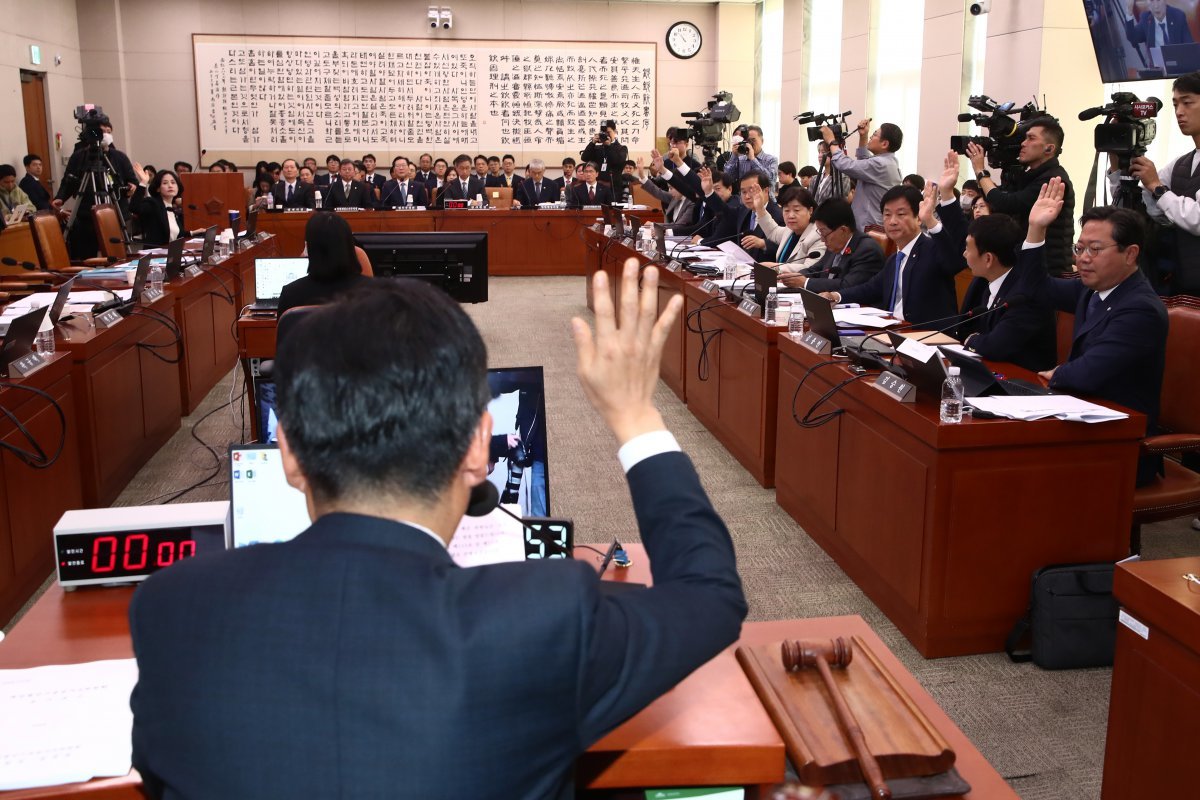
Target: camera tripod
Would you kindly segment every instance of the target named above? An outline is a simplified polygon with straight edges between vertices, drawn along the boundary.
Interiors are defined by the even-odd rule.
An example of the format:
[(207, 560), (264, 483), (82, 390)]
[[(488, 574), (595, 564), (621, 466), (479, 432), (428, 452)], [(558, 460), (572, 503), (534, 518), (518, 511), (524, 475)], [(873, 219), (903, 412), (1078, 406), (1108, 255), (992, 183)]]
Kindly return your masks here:
[(100, 149), (98, 144), (89, 144), (82, 177), (76, 193), (77, 200), (75, 210), (68, 222), (63, 236), (68, 242), (85, 209), (92, 209), (96, 204), (110, 204), (115, 208), (123, 240), (128, 248), (132, 245), (125, 216), (120, 203), (121, 198), (119, 189), (115, 188), (112, 177), (116, 172), (108, 158)]
[(812, 181), (811, 190), (812, 196), (816, 198), (821, 187), (827, 181), (834, 181), (827, 199), (845, 199), (843, 176), (832, 164), (832, 151), (827, 147), (825, 154), (819, 158), (818, 172)]

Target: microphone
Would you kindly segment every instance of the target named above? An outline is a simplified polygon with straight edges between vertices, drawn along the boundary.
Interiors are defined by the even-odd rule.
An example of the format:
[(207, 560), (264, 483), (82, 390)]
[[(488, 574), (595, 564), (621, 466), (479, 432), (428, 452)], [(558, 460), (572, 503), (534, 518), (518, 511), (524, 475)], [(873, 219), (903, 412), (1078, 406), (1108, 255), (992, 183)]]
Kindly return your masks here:
[(1081, 121), (1086, 121), (1105, 114), (1109, 111), (1104, 107), (1093, 107), (1080, 112), (1079, 111), (1078, 118)]
[(961, 113), (957, 115), (957, 120), (960, 122), (971, 122), (975, 120), (975, 115), (970, 113)]
[(491, 481), (486, 480), (472, 488), (465, 514), (472, 517), (480, 517), (488, 515), (491, 511), (498, 507), (500, 498), (499, 491)]
[(111, 289), (102, 285), (79, 278), (77, 275), (51, 269), (46, 269), (42, 270), (39, 265), (26, 261), (19, 261), (10, 257), (2, 257), (0, 263), (9, 266), (19, 266), (24, 269), (30, 271), (44, 271), (61, 277), (68, 278), (74, 277), (78, 286), (87, 286), (99, 290), (107, 292), (112, 295), (114, 299), (119, 301), (119, 296)]
[(679, 115), (683, 118), (696, 119), (701, 118), (705, 115), (700, 112), (684, 112)]

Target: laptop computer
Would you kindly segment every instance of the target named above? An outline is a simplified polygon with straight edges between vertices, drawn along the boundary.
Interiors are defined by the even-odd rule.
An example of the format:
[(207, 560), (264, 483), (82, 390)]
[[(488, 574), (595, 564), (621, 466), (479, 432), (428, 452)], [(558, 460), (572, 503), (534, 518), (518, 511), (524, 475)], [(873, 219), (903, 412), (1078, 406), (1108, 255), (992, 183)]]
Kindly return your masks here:
[(282, 289), (287, 284), (307, 274), (308, 262), (307, 256), (295, 258), (260, 258), (255, 260), (255, 284), (256, 302), (250, 306), (250, 311), (277, 310)]
[(43, 306), (12, 320), (0, 346), (0, 367), (4, 375), (8, 376), (8, 367), (11, 362), (24, 356), (31, 352), (37, 334), (48, 311), (48, 307)]
[(309, 527), (311, 523), (304, 494), (287, 483), (277, 444), (233, 444), (229, 449), (230, 505), (230, 521), (227, 547), (231, 549), (256, 544), (288, 541)]
[(894, 351), (892, 344), (883, 340), (880, 334), (869, 336), (842, 336), (839, 332), (838, 325), (834, 316), (832, 302), (819, 294), (803, 288), (789, 290), (800, 295), (810, 329), (830, 342), (833, 351), (843, 348), (859, 349), (880, 355), (891, 355)]
[(57, 325), (60, 320), (77, 276), (73, 276), (60, 285), (59, 289), (54, 301), (49, 308), (48, 315), (52, 324)]
[(995, 375), (981, 360), (949, 348), (939, 348), (940, 352), (950, 361), (951, 365), (959, 367), (964, 387), (964, 397), (980, 397), (994, 395), (1023, 396), (1041, 396), (1053, 394), (1049, 388), (1027, 381), (1002, 378)]
[(1185, 43), (1183, 44), (1168, 44), (1161, 47), (1161, 54), (1167, 77), (1181, 75), (1200, 70), (1200, 43)]
[(894, 366), (900, 368), (892, 370), (916, 387), (918, 396), (936, 400), (940, 398), (943, 384), (948, 374), (941, 358), (936, 352), (928, 360), (923, 362), (901, 351), (897, 350), (893, 359)]
[(178, 238), (169, 242), (167, 246), (167, 254), (164, 266), (164, 280), (168, 282), (178, 277), (182, 274), (184, 268), (183, 259), (183, 255), (186, 239)]
[(142, 256), (139, 260), (136, 269), (130, 300), (123, 304), (119, 310), (123, 314), (128, 315), (136, 305), (140, 302), (141, 296), (146, 284), (148, 276), (153, 260), (152, 256)]

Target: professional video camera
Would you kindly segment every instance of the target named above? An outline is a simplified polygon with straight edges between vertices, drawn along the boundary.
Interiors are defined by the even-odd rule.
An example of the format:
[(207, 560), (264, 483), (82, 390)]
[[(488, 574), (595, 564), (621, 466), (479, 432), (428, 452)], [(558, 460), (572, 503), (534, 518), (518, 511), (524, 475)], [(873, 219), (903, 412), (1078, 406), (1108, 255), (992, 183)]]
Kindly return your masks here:
[(838, 145), (844, 147), (845, 139), (849, 133), (845, 120), (853, 112), (848, 110), (839, 114), (819, 114), (813, 111), (803, 112), (795, 116), (794, 120), (802, 126), (810, 126), (807, 131), (807, 137), (810, 142), (822, 141), (823, 137), (820, 129), (824, 126), (828, 126), (831, 130)]
[(705, 111), (681, 113), (689, 129), (689, 139), (703, 150), (705, 164), (712, 164), (719, 157), (727, 125), (740, 119), (740, 111), (733, 103), (733, 96), (731, 92), (721, 91), (713, 95), (713, 99), (707, 102)]
[(1116, 155), (1122, 163), (1120, 168), (1125, 169), (1133, 157), (1144, 155), (1156, 134), (1156, 123), (1154, 119), (1163, 106), (1162, 101), (1155, 97), (1149, 97), (1143, 102), (1132, 92), (1117, 92), (1112, 94), (1110, 104), (1084, 110), (1077, 116), (1082, 122), (1103, 115), (1106, 120), (1095, 128), (1094, 142), (1096, 151)]
[(80, 141), (90, 145), (100, 145), (104, 136), (101, 126), (110, 125), (110, 120), (104, 113), (102, 107), (90, 104), (77, 106), (74, 113), (75, 120), (80, 123)]
[[(1016, 174), (1023, 169), (1018, 160), (1021, 144), (1029, 128), (1037, 121), (1058, 121), (1032, 101), (1017, 110), (1013, 101), (1000, 104), (984, 94), (969, 97), (968, 106), (982, 113), (963, 113), (958, 115), (958, 122), (972, 122), (988, 130), (988, 136), (973, 137), (967, 136), (951, 136), (950, 149), (965, 156), (968, 143), (975, 142), (987, 153), (988, 163), (992, 168), (1002, 170), (1002, 180), (1007, 180), (1010, 176), (1003, 173)], [(1014, 111), (1019, 114), (1019, 119), (1012, 119)]]
[(596, 135), (598, 143), (603, 144), (610, 142), (610, 135), (608, 131), (609, 126), (615, 128), (615, 122), (611, 120), (606, 120), (602, 122)]

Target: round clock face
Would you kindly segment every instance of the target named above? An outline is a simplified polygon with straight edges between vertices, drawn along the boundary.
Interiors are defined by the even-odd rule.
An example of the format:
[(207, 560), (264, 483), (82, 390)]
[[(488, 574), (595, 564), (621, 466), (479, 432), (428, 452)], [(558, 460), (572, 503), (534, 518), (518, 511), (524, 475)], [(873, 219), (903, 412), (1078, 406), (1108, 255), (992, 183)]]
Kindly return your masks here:
[(690, 58), (698, 53), (702, 45), (702, 35), (697, 26), (689, 22), (677, 22), (669, 28), (666, 38), (666, 43), (670, 52), (676, 57), (685, 59)]

